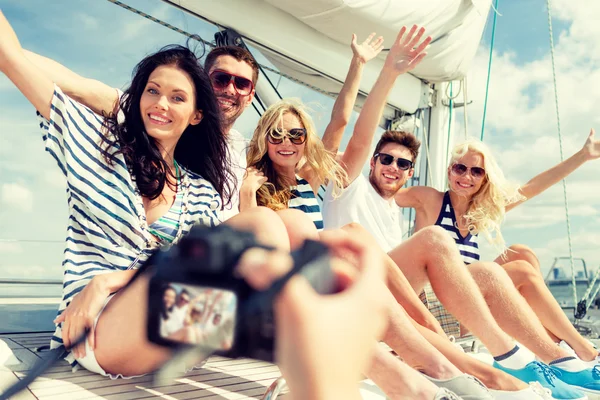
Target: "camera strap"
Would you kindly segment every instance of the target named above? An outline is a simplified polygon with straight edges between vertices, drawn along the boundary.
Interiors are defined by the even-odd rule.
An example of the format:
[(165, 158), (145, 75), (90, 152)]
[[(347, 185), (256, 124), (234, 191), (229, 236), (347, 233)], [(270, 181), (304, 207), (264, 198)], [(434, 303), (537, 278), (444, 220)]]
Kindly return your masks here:
[[(0, 400), (6, 400), (17, 394), (23, 390), (37, 378), (41, 375), (57, 361), (64, 357), (66, 352), (64, 346), (59, 347), (51, 350), (43, 357), (38, 361), (35, 364), (28, 374), (12, 386), (8, 388), (5, 392), (0, 394)], [(81, 339), (77, 341), (81, 343)], [(85, 341), (85, 334), (83, 338)]]

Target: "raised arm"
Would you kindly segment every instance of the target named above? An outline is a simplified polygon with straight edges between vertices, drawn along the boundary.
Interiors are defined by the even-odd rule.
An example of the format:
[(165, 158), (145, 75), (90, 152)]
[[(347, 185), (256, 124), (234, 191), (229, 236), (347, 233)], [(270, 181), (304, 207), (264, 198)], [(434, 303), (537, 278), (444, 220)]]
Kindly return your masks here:
[(88, 107), (98, 114), (109, 113), (116, 110), (119, 95), (117, 90), (99, 81), (83, 77), (77, 74), (56, 61), (45, 57), (24, 49), (25, 56), (41, 70), (45, 73), (47, 77), (57, 84), (61, 88), (65, 94)]
[(385, 61), (384, 66), (364, 105), (354, 128), (353, 134), (342, 158), (342, 164), (347, 171), (350, 183), (358, 177), (369, 156), (373, 137), (383, 113), (387, 98), (398, 76), (415, 68), (426, 55), (425, 50), (432, 37), (428, 37), (415, 48), (423, 36), (425, 29), (421, 28), (417, 31), (417, 26), (413, 26), (406, 36), (406, 26), (401, 29)]
[(54, 91), (54, 83), (35, 65), (26, 57), (14, 31), (2, 12), (0, 10), (0, 69), (15, 85), (31, 103), (45, 118), (49, 119), (50, 115), (50, 107)]
[(349, 122), (357, 96), (364, 66), (368, 62), (377, 56), (383, 48), (383, 39), (381, 36), (374, 40), (375, 34), (374, 32), (362, 43), (358, 45), (356, 35), (353, 33), (351, 45), (353, 55), (347, 75), (341, 90), (334, 104), (330, 122), (326, 129), (322, 139), (324, 145), (327, 150), (335, 154), (337, 153), (345, 129)]
[(553, 185), (564, 179), (587, 161), (600, 158), (600, 140), (595, 140), (595, 130), (591, 129), (590, 133), (582, 149), (566, 160), (551, 168), (537, 175), (520, 188), (520, 192), (526, 199), (506, 206), (506, 212), (543, 192)]

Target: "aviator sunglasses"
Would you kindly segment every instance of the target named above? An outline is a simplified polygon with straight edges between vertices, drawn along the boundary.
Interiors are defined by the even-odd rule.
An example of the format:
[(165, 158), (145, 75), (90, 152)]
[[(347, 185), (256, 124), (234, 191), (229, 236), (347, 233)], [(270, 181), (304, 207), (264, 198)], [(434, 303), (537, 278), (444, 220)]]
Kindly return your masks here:
[(392, 164), (393, 161), (396, 160), (397, 167), (401, 170), (407, 170), (413, 167), (413, 162), (409, 160), (402, 158), (396, 158), (389, 154), (383, 153), (378, 153), (373, 156), (379, 159), (380, 163), (385, 166)]
[(272, 130), (267, 136), (267, 140), (272, 144), (280, 144), (284, 142), (285, 137), (288, 137), (291, 143), (295, 145), (300, 145), (305, 143), (307, 136), (307, 132), (305, 128), (295, 128), (288, 131), (284, 130), (282, 131), (276, 130)]
[(249, 79), (234, 75), (222, 70), (215, 70), (210, 74), (210, 78), (214, 89), (217, 90), (222, 90), (228, 87), (229, 83), (233, 81), (235, 89), (238, 94), (242, 96), (246, 96), (250, 94), (254, 87), (253, 82)]
[(473, 178), (478, 180), (483, 178), (486, 174), (485, 169), (480, 167), (467, 167), (466, 165), (459, 163), (454, 163), (451, 168), (452, 173), (458, 176), (464, 176), (468, 170)]

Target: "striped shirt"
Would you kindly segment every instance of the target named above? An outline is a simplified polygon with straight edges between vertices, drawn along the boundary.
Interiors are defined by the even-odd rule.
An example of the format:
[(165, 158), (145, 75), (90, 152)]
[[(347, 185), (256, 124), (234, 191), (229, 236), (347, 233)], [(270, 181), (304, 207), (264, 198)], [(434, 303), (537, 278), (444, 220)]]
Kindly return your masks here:
[(320, 207), (313, 190), (310, 184), (304, 179), (296, 175), (296, 186), (291, 187), (292, 196), (288, 203), (288, 207), (291, 209), (297, 209), (308, 215), (315, 225), (318, 231), (323, 230), (323, 219)]
[(438, 225), (444, 228), (452, 236), (466, 265), (479, 261), (480, 257), (478, 243), (478, 237), (469, 233), (464, 237), (461, 234), (457, 226), (455, 214), (450, 199), (448, 190), (444, 195), (442, 207), (435, 225)]
[[(52, 100), (49, 121), (38, 114), (46, 150), (55, 160), (66, 178), (69, 215), (64, 259), (63, 296), (58, 315), (62, 313), (76, 294), (80, 292), (95, 275), (136, 268), (148, 258), (150, 251), (157, 247), (157, 242), (149, 232), (141, 195), (130, 174), (122, 154), (115, 155), (112, 164), (107, 163), (103, 155), (105, 148), (103, 141), (103, 119), (88, 108), (67, 97), (56, 85)], [(200, 176), (182, 168), (182, 207), (176, 241), (189, 232), (193, 225), (200, 223), (213, 226), (218, 223), (216, 211), (221, 207), (221, 200), (211, 184)], [(52, 349), (62, 345), (61, 324), (50, 341)], [(75, 367), (76, 362), (71, 354), (65, 358)]]

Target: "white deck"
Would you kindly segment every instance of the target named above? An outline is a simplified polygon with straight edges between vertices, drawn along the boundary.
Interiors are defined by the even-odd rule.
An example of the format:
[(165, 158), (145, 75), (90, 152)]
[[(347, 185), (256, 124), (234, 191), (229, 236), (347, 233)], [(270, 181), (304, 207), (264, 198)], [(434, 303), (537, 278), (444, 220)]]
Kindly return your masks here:
[[(190, 372), (169, 384), (157, 385), (152, 382), (153, 378), (152, 374), (137, 378), (113, 380), (82, 369), (73, 374), (67, 362), (60, 361), (30, 385), (28, 390), (12, 398), (18, 400), (106, 399), (116, 400), (135, 399), (163, 399), (170, 400), (197, 399), (234, 400), (261, 399), (268, 387), (281, 375), (277, 366), (269, 363), (246, 359), (231, 360), (220, 357), (211, 357), (201, 369)], [(6, 343), (21, 363), (17, 365), (5, 367), (0, 366), (0, 392), (24, 375), (43, 354), (35, 351), (37, 347), (49, 344), (51, 333), (0, 334), (0, 339)], [(365, 400), (381, 400), (385, 398), (376, 386), (367, 380), (363, 382), (361, 391)], [(281, 395), (277, 399), (284, 399), (289, 396)]]

